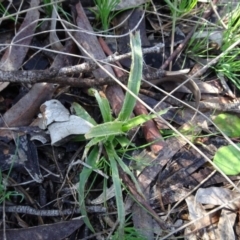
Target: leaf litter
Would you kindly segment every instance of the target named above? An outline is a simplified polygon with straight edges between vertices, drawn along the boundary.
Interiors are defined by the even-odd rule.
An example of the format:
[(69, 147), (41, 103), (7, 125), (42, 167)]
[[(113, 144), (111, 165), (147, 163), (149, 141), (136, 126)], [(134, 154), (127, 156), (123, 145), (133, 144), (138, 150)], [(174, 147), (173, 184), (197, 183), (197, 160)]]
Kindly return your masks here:
[[(48, 2), (32, 0), (29, 5), (3, 2), (5, 9), (1, 14), (1, 30), (15, 35), (7, 45), (4, 37), (1, 43), (6, 47), (1, 50), (1, 106), (0, 135), (1, 139), (0, 168), (4, 178), (0, 184), (0, 195), (11, 196), (11, 189), (24, 196), (24, 200), (18, 195), (6, 199), (0, 210), (5, 213), (1, 230), (1, 237), (14, 238), (17, 232), (26, 239), (38, 234), (49, 239), (62, 239), (70, 235), (81, 240), (91, 237), (106, 239), (119, 239), (119, 234), (124, 234), (126, 239), (168, 239), (172, 236), (188, 239), (239, 239), (238, 200), (239, 149), (238, 116), (232, 114), (239, 112), (239, 91), (228, 79), (234, 82), (237, 79), (226, 71), (230, 64), (229, 57), (221, 67), (219, 59), (228, 47), (238, 49), (239, 43), (235, 42), (226, 47), (226, 27), (230, 20), (230, 7), (226, 16), (226, 5), (223, 12), (214, 0), (220, 15), (201, 13), (201, 9), (211, 9), (211, 4), (198, 2), (195, 6), (198, 15), (194, 17), (179, 5), (173, 7), (169, 1), (159, 3), (155, 1), (131, 1), (127, 7), (122, 2), (110, 11), (109, 26), (113, 27), (108, 32), (100, 31), (101, 25), (93, 11), (89, 11), (89, 7), (95, 7), (94, 1), (88, 3), (69, 1), (50, 2), (50, 16), (44, 4)], [(115, 168), (108, 168), (114, 164), (106, 160), (108, 155), (113, 154), (108, 145), (104, 151), (102, 144), (112, 135), (122, 134), (122, 123), (113, 122), (121, 111), (127, 88), (121, 79), (131, 73), (132, 60), (127, 55), (131, 50), (129, 43), (131, 33), (140, 31), (143, 56), (143, 78), (148, 78), (141, 86), (139, 97), (131, 117), (149, 114), (149, 110), (157, 112), (168, 109), (163, 115), (140, 125), (140, 129), (135, 127), (112, 142), (123, 162), (118, 160)], [(87, 79), (96, 81), (95, 88), (100, 94), (98, 98), (109, 114), (106, 119), (102, 118), (94, 98), (85, 88), (66, 84), (72, 80), (76, 82)], [(124, 223), (123, 233), (119, 232), (119, 214), (116, 184), (117, 179), (112, 179), (119, 170), (119, 185), (123, 194), (124, 205), (122, 210), (127, 217)], [(79, 173), (90, 170), (83, 191), (84, 196), (78, 196), (79, 177)], [(192, 118), (196, 109), (196, 91), (202, 94), (198, 114)], [(98, 138), (94, 139), (93, 133), (98, 126), (106, 127)], [(88, 214), (84, 216), (80, 215), (82, 203), (78, 199), (83, 200)], [(34, 60), (44, 65), (37, 64), (31, 69), (25, 65), (32, 60), (34, 55)], [(99, 79), (104, 81), (110, 76), (113, 80), (111, 84), (96, 84)], [(207, 21), (203, 25), (198, 17), (211, 18), (214, 25)], [(51, 214), (43, 218), (46, 210), (57, 210), (57, 215)], [(176, 22), (178, 27), (174, 30), (174, 10), (179, 16)], [(31, 80), (31, 76), (38, 76), (42, 83), (36, 83)], [(54, 229), (64, 223), (64, 229), (57, 234)], [(130, 175), (129, 168), (138, 181), (137, 186)], [(119, 56), (124, 56), (115, 66), (115, 58)], [(44, 143), (37, 140), (38, 136), (44, 136)], [(194, 80), (194, 88), (185, 88)], [(93, 139), (88, 143), (86, 139), (90, 134)], [(41, 42), (41, 47), (36, 47), (35, 41)], [(91, 222), (92, 231), (89, 230), (87, 221)], [(115, 15), (110, 15), (120, 9), (124, 10)], [(55, 54), (52, 59), (46, 50)], [(101, 125), (107, 118), (110, 124)], [(91, 155), (91, 149), (97, 146), (96, 151)], [(83, 220), (73, 220), (74, 217), (83, 217)], [(42, 118), (39, 123), (38, 115), (42, 112)], [(184, 75), (186, 82), (178, 80)], [(32, 202), (37, 203), (33, 212)], [(86, 153), (95, 158), (89, 160)], [(172, 59), (169, 70), (165, 70)], [(10, 207), (16, 207), (14, 214)], [(160, 81), (164, 76), (168, 81)], [(34, 54), (37, 50), (42, 54)], [(46, 137), (50, 132), (50, 139)]]

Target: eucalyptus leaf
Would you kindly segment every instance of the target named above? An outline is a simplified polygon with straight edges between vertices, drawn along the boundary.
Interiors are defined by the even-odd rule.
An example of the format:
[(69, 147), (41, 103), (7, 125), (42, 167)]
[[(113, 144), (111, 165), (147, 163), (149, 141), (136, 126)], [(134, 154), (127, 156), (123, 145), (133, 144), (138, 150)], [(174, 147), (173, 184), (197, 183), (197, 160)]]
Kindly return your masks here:
[[(240, 173), (240, 151), (239, 151), (232, 145), (227, 145), (229, 146), (224, 146), (218, 149), (214, 157), (213, 162), (227, 175), (236, 175)], [(235, 144), (239, 147), (240, 147), (240, 144)]]
[(55, 122), (49, 125), (48, 128), (50, 134), (51, 140), (51, 144), (55, 146), (59, 146), (64, 143), (67, 138), (68, 137), (73, 135), (82, 134), (88, 133), (92, 127), (95, 127), (92, 124), (78, 116), (74, 115), (70, 115), (69, 120), (64, 122)]

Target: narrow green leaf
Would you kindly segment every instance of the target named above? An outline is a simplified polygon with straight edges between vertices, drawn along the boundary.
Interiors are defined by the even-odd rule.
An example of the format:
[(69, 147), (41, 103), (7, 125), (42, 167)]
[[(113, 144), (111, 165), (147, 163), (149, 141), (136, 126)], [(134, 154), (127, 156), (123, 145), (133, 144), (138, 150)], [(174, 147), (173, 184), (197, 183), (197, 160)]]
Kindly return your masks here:
[(197, 0), (190, 0), (192, 1), (187, 0), (175, 1), (175, 3), (171, 3), (173, 2), (169, 0), (165, 0), (165, 1), (168, 5), (172, 12), (174, 12), (179, 13), (176, 15), (180, 16), (184, 13), (186, 13), (190, 11), (194, 8), (197, 3)]
[(129, 130), (142, 124), (155, 117), (157, 116), (153, 115), (149, 115), (141, 114), (143, 115), (139, 115), (126, 121), (123, 125), (122, 130), (125, 132), (129, 131)]
[(81, 142), (86, 141), (86, 139), (84, 135), (79, 135), (74, 137), (70, 140), (76, 142)]
[(166, 113), (168, 110), (168, 108), (164, 110), (159, 112), (158, 114), (153, 114), (147, 115), (143, 114), (130, 119), (124, 122), (122, 130), (125, 132), (129, 131), (129, 130), (142, 124), (154, 118), (159, 117), (156, 115), (161, 115)]
[[(213, 159), (213, 162), (227, 175), (236, 175), (240, 173), (240, 153), (234, 146), (230, 145), (226, 146), (224, 146), (218, 149)], [(240, 144), (237, 144), (238, 147), (240, 147)]]
[(112, 122), (109, 122), (97, 125), (97, 126), (92, 127), (90, 131), (86, 134), (85, 135), (86, 139), (88, 139), (98, 137), (103, 137), (114, 136), (119, 134), (123, 134), (122, 127), (122, 122), (116, 121)]
[(108, 122), (112, 121), (112, 118), (110, 105), (108, 100), (106, 99), (108, 98), (104, 98), (100, 96), (97, 90), (93, 89), (90, 90), (92, 90), (95, 97), (98, 103), (104, 122)]
[[(137, 96), (140, 88), (140, 87), (142, 75), (142, 69), (143, 61), (140, 34), (138, 30), (135, 34), (136, 35), (130, 34), (130, 44), (132, 52), (132, 61), (129, 78), (128, 83), (128, 89)], [(132, 96), (127, 90), (126, 95), (124, 101), (123, 106), (119, 114), (118, 118), (120, 121), (124, 121), (130, 118), (131, 115), (136, 103), (136, 100), (134, 96)]]
[(85, 147), (83, 155), (83, 159), (84, 158), (87, 156), (88, 152), (92, 146), (94, 146), (101, 142), (105, 142), (103, 141), (107, 138), (103, 137), (97, 137), (99, 138), (95, 138), (91, 139)]
[[(119, 226), (119, 230), (121, 233), (121, 235), (124, 235), (125, 214), (125, 211), (123, 198), (122, 194), (121, 181), (119, 175), (118, 169), (115, 157), (116, 153), (111, 143), (107, 145), (104, 145), (108, 156), (111, 167), (112, 173), (112, 178), (114, 186), (116, 202), (117, 203), (117, 207)], [(119, 239), (124, 239), (123, 236)]]
[[(80, 174), (79, 185), (79, 189), (78, 187), (79, 192), (78, 197), (79, 195), (79, 201), (81, 214), (85, 217), (83, 219), (88, 228), (93, 232), (94, 232), (94, 230), (91, 224), (87, 215), (87, 212), (85, 202), (85, 187), (88, 179), (93, 170), (86, 167), (83, 167), (83, 168)], [(96, 167), (96, 161), (98, 154), (98, 146), (95, 146), (87, 158), (86, 163), (94, 168)]]
[(118, 143), (120, 144), (122, 148), (124, 148), (128, 146), (132, 146), (133, 147), (135, 146), (133, 142), (129, 140), (126, 136), (120, 135), (121, 136), (117, 136), (115, 139), (117, 142)]
[(75, 102), (72, 105), (73, 108), (76, 114), (76, 115), (89, 122), (93, 124), (93, 125), (97, 125), (97, 123), (95, 121), (82, 106)]
[(144, 196), (137, 180), (134, 175), (130, 170), (129, 168), (122, 160), (117, 154), (115, 151), (115, 158), (120, 166), (123, 170), (126, 173), (130, 176), (133, 182), (134, 182), (137, 189), (139, 193), (143, 196)]

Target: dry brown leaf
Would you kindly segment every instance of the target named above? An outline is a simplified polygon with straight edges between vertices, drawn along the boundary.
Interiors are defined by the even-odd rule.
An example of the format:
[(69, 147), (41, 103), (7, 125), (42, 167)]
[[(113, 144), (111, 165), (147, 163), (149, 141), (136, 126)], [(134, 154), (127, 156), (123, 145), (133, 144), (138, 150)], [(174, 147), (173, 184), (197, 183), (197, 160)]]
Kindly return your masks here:
[(211, 187), (207, 188), (199, 188), (196, 194), (196, 201), (197, 201), (202, 204), (206, 204), (219, 205), (226, 204), (230, 201), (236, 198), (236, 199), (233, 203), (229, 203), (227, 206), (227, 207), (233, 209), (231, 210), (235, 210), (239, 209), (240, 199), (240, 194), (232, 191), (228, 189), (224, 188), (216, 187)]
[[(28, 11), (20, 28), (18, 32), (12, 41), (11, 46), (8, 47), (3, 56), (0, 62), (0, 66), (1, 70), (5, 71), (9, 71), (18, 70), (21, 66), (25, 57), (32, 39), (37, 25), (39, 16), (39, 12), (37, 8), (33, 9), (30, 10), (32, 11)], [(31, 0), (30, 7), (31, 8), (38, 6), (40, 1), (38, 0)], [(0, 91), (1, 91), (8, 86), (9, 82), (2, 82), (4, 83), (0, 83)]]
[[(30, 91), (22, 98), (11, 108), (3, 115), (3, 119), (0, 120), (0, 126), (6, 126), (10, 127), (19, 126), (24, 126), (29, 125), (32, 121), (35, 115), (39, 112), (39, 108), (41, 104), (50, 99), (51, 99), (54, 92), (56, 88), (55, 88), (54, 84), (44, 83), (39, 83), (34, 85)], [(71, 65), (71, 59), (67, 56), (62, 57), (62, 54), (58, 54), (51, 66), (53, 68), (60, 68), (67, 65)], [(73, 49), (73, 41), (67, 42), (63, 51), (64, 52), (72, 53)], [(1, 137), (7, 133), (1, 131), (0, 133)]]
[(223, 209), (221, 213), (221, 215), (218, 224), (218, 228), (220, 236), (219, 239), (221, 240), (232, 239), (236, 239), (233, 227), (234, 226), (237, 214), (234, 212), (227, 210)]
[(79, 220), (71, 220), (57, 223), (41, 225), (39, 226), (26, 228), (18, 229), (13, 229), (1, 230), (0, 233), (0, 239), (3, 239), (4, 233), (3, 235), (3, 231), (5, 231), (6, 237), (6, 239), (30, 240), (34, 239), (35, 240), (49, 239), (54, 240), (58, 240), (65, 239), (69, 236), (75, 231), (83, 225), (83, 220), (81, 219), (77, 219)]
[[(219, 233), (215, 228), (215, 224), (218, 219), (213, 215), (207, 215), (207, 213), (204, 209), (200, 203), (196, 202), (194, 196), (190, 196), (185, 199), (188, 206), (189, 215), (189, 219), (196, 222), (191, 225), (185, 229), (185, 234), (187, 234), (188, 235), (184, 238), (191, 240), (197, 238), (195, 239), (200, 239), (195, 237), (199, 237), (202, 239), (219, 239)], [(203, 217), (199, 220), (198, 219), (199, 217)], [(204, 229), (208, 226), (211, 226), (206, 229)], [(214, 238), (211, 237), (214, 236)]]
[(25, 126), (30, 124), (33, 119), (34, 115), (39, 111), (39, 106), (45, 101), (51, 98), (54, 90), (55, 90), (55, 88), (52, 84), (40, 83), (39, 84), (35, 84), (29, 92), (22, 98), (10, 109), (4, 114), (3, 119), (0, 124), (2, 126), (6, 125), (7, 126)]

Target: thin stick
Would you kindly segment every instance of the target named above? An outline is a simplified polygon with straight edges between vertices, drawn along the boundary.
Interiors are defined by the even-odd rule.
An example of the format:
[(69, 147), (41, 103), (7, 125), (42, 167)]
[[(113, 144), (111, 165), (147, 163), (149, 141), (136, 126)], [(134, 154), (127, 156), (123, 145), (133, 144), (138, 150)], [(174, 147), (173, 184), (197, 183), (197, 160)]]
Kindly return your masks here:
[[(48, 216), (53, 217), (66, 215), (79, 214), (80, 212), (80, 208), (71, 209), (57, 210), (43, 210), (35, 209), (29, 206), (21, 206), (17, 205), (19, 206), (5, 206), (5, 212), (17, 213), (21, 213), (26, 214), (38, 216)], [(106, 212), (106, 208), (101, 206), (88, 206), (87, 209), (88, 212), (98, 213), (102, 213)], [(1, 205), (0, 208), (0, 212), (4, 212), (4, 209)]]

